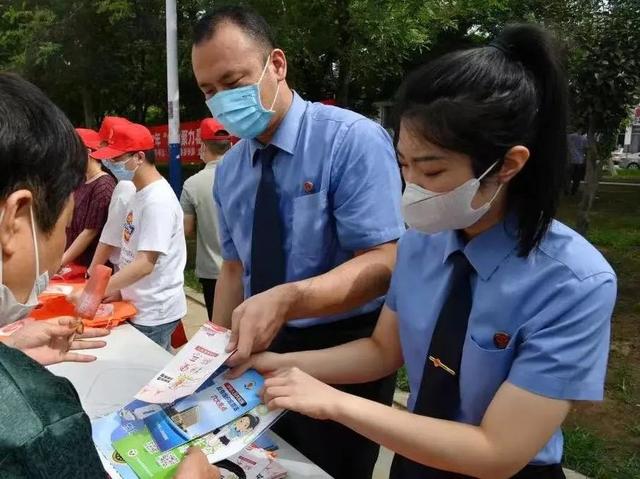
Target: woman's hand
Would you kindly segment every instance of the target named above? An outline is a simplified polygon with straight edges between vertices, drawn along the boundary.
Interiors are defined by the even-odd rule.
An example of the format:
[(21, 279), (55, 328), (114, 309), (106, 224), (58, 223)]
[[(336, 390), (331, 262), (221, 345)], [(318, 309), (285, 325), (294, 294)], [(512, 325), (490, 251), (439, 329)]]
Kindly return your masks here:
[(202, 450), (196, 447), (190, 447), (187, 452), (186, 455), (182, 461), (175, 476), (175, 479), (220, 479), (220, 474), (219, 469), (209, 463), (207, 457), (202, 451)]
[(277, 371), (265, 380), (263, 391), (263, 402), (271, 409), (281, 408), (293, 411), (317, 419), (335, 419), (338, 414), (338, 409), (342, 401), (348, 401), (349, 395), (321, 382), (297, 368), (290, 368)]
[(107, 344), (103, 341), (84, 341), (79, 339), (103, 337), (109, 335), (109, 330), (96, 328), (85, 328), (82, 334), (77, 334), (80, 320), (70, 317), (60, 317), (52, 320), (44, 321), (24, 320), (22, 327), (15, 332), (4, 341), (6, 345), (18, 349), (36, 361), (45, 366), (62, 362), (90, 362), (95, 360), (96, 356), (74, 353), (69, 351), (101, 348)]

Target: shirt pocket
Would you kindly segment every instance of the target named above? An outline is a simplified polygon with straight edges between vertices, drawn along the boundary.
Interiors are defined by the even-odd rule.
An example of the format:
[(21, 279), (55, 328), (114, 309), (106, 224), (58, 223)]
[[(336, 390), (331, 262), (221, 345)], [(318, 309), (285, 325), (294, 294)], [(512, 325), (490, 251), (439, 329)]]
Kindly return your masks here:
[(331, 243), (331, 230), (329, 204), (326, 189), (317, 193), (302, 196), (294, 199), (293, 204), (292, 233), (292, 254), (295, 255), (319, 260), (324, 258)]
[(507, 378), (515, 356), (514, 337), (505, 349), (487, 348), (479, 345), (472, 335), (468, 335), (465, 342), (462, 359), (460, 383), (462, 420), (476, 424), (480, 421), (498, 389)]

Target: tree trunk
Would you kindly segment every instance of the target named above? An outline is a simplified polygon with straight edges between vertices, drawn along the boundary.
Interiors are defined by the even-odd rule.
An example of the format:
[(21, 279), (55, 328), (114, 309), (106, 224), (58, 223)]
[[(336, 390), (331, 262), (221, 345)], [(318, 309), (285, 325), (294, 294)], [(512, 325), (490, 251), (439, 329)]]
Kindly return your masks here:
[(350, 98), (349, 97), (349, 93), (351, 77), (351, 70), (350, 61), (344, 57), (340, 62), (340, 64), (337, 91), (336, 98), (337, 104), (344, 107), (348, 107)]
[(614, 164), (612, 155), (609, 155), (607, 162), (607, 167), (609, 175), (610, 176), (617, 176), (617, 172)]
[(599, 153), (596, 142), (594, 122), (590, 118), (587, 136), (588, 147), (587, 151), (586, 166), (585, 186), (579, 206), (577, 221), (577, 231), (585, 237), (587, 233), (590, 225), (590, 213), (598, 187), (600, 175)]
[(86, 128), (95, 129), (95, 118), (93, 106), (93, 100), (91, 94), (87, 88), (83, 87), (81, 90), (82, 101), (83, 105), (84, 119), (84, 123)]

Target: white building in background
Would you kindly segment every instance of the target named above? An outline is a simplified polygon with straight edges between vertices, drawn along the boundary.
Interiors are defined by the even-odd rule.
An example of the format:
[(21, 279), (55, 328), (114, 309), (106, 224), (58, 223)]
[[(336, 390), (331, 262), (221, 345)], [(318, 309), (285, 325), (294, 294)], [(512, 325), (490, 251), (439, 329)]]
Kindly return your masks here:
[[(621, 132), (618, 138), (618, 143), (617, 148), (612, 154), (610, 164), (614, 165), (622, 169), (640, 169), (640, 105), (635, 110), (633, 116), (633, 121), (627, 127), (624, 132)], [(612, 173), (615, 171), (611, 168)]]
[(640, 106), (635, 108), (632, 122), (626, 129), (624, 133), (624, 141), (622, 145), (624, 153), (635, 153), (640, 152)]

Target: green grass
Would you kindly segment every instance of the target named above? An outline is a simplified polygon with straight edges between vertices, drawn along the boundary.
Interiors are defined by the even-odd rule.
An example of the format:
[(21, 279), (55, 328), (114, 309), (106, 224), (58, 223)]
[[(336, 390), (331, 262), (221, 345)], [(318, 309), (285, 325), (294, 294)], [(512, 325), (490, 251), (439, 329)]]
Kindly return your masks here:
[(195, 290), (200, 293), (202, 293), (202, 286), (197, 277), (194, 270), (190, 268), (186, 268), (184, 273), (185, 285)]
[(605, 182), (632, 183), (640, 183), (640, 170), (632, 169), (618, 169), (615, 176), (603, 176), (602, 181)]
[(409, 392), (409, 384), (407, 372), (405, 366), (404, 366), (398, 371), (396, 379), (396, 384), (397, 388), (405, 392)]
[(627, 177), (636, 178), (640, 179), (640, 169), (621, 169), (617, 170), (617, 176), (623, 177)]
[(609, 379), (610, 381), (610, 386), (609, 390), (616, 400), (628, 405), (634, 405), (636, 399), (634, 392), (634, 378), (631, 369), (633, 366), (627, 362), (623, 362), (610, 371)]
[(615, 451), (608, 450), (606, 441), (586, 429), (579, 427), (565, 429), (565, 457), (563, 462), (564, 466), (577, 471), (593, 479), (635, 479), (640, 478), (640, 452), (623, 458), (612, 456)]
[(594, 479), (603, 476), (606, 470), (606, 466), (604, 463), (605, 451), (604, 442), (592, 433), (580, 427), (576, 427), (564, 430), (565, 440), (565, 450), (564, 465)]

